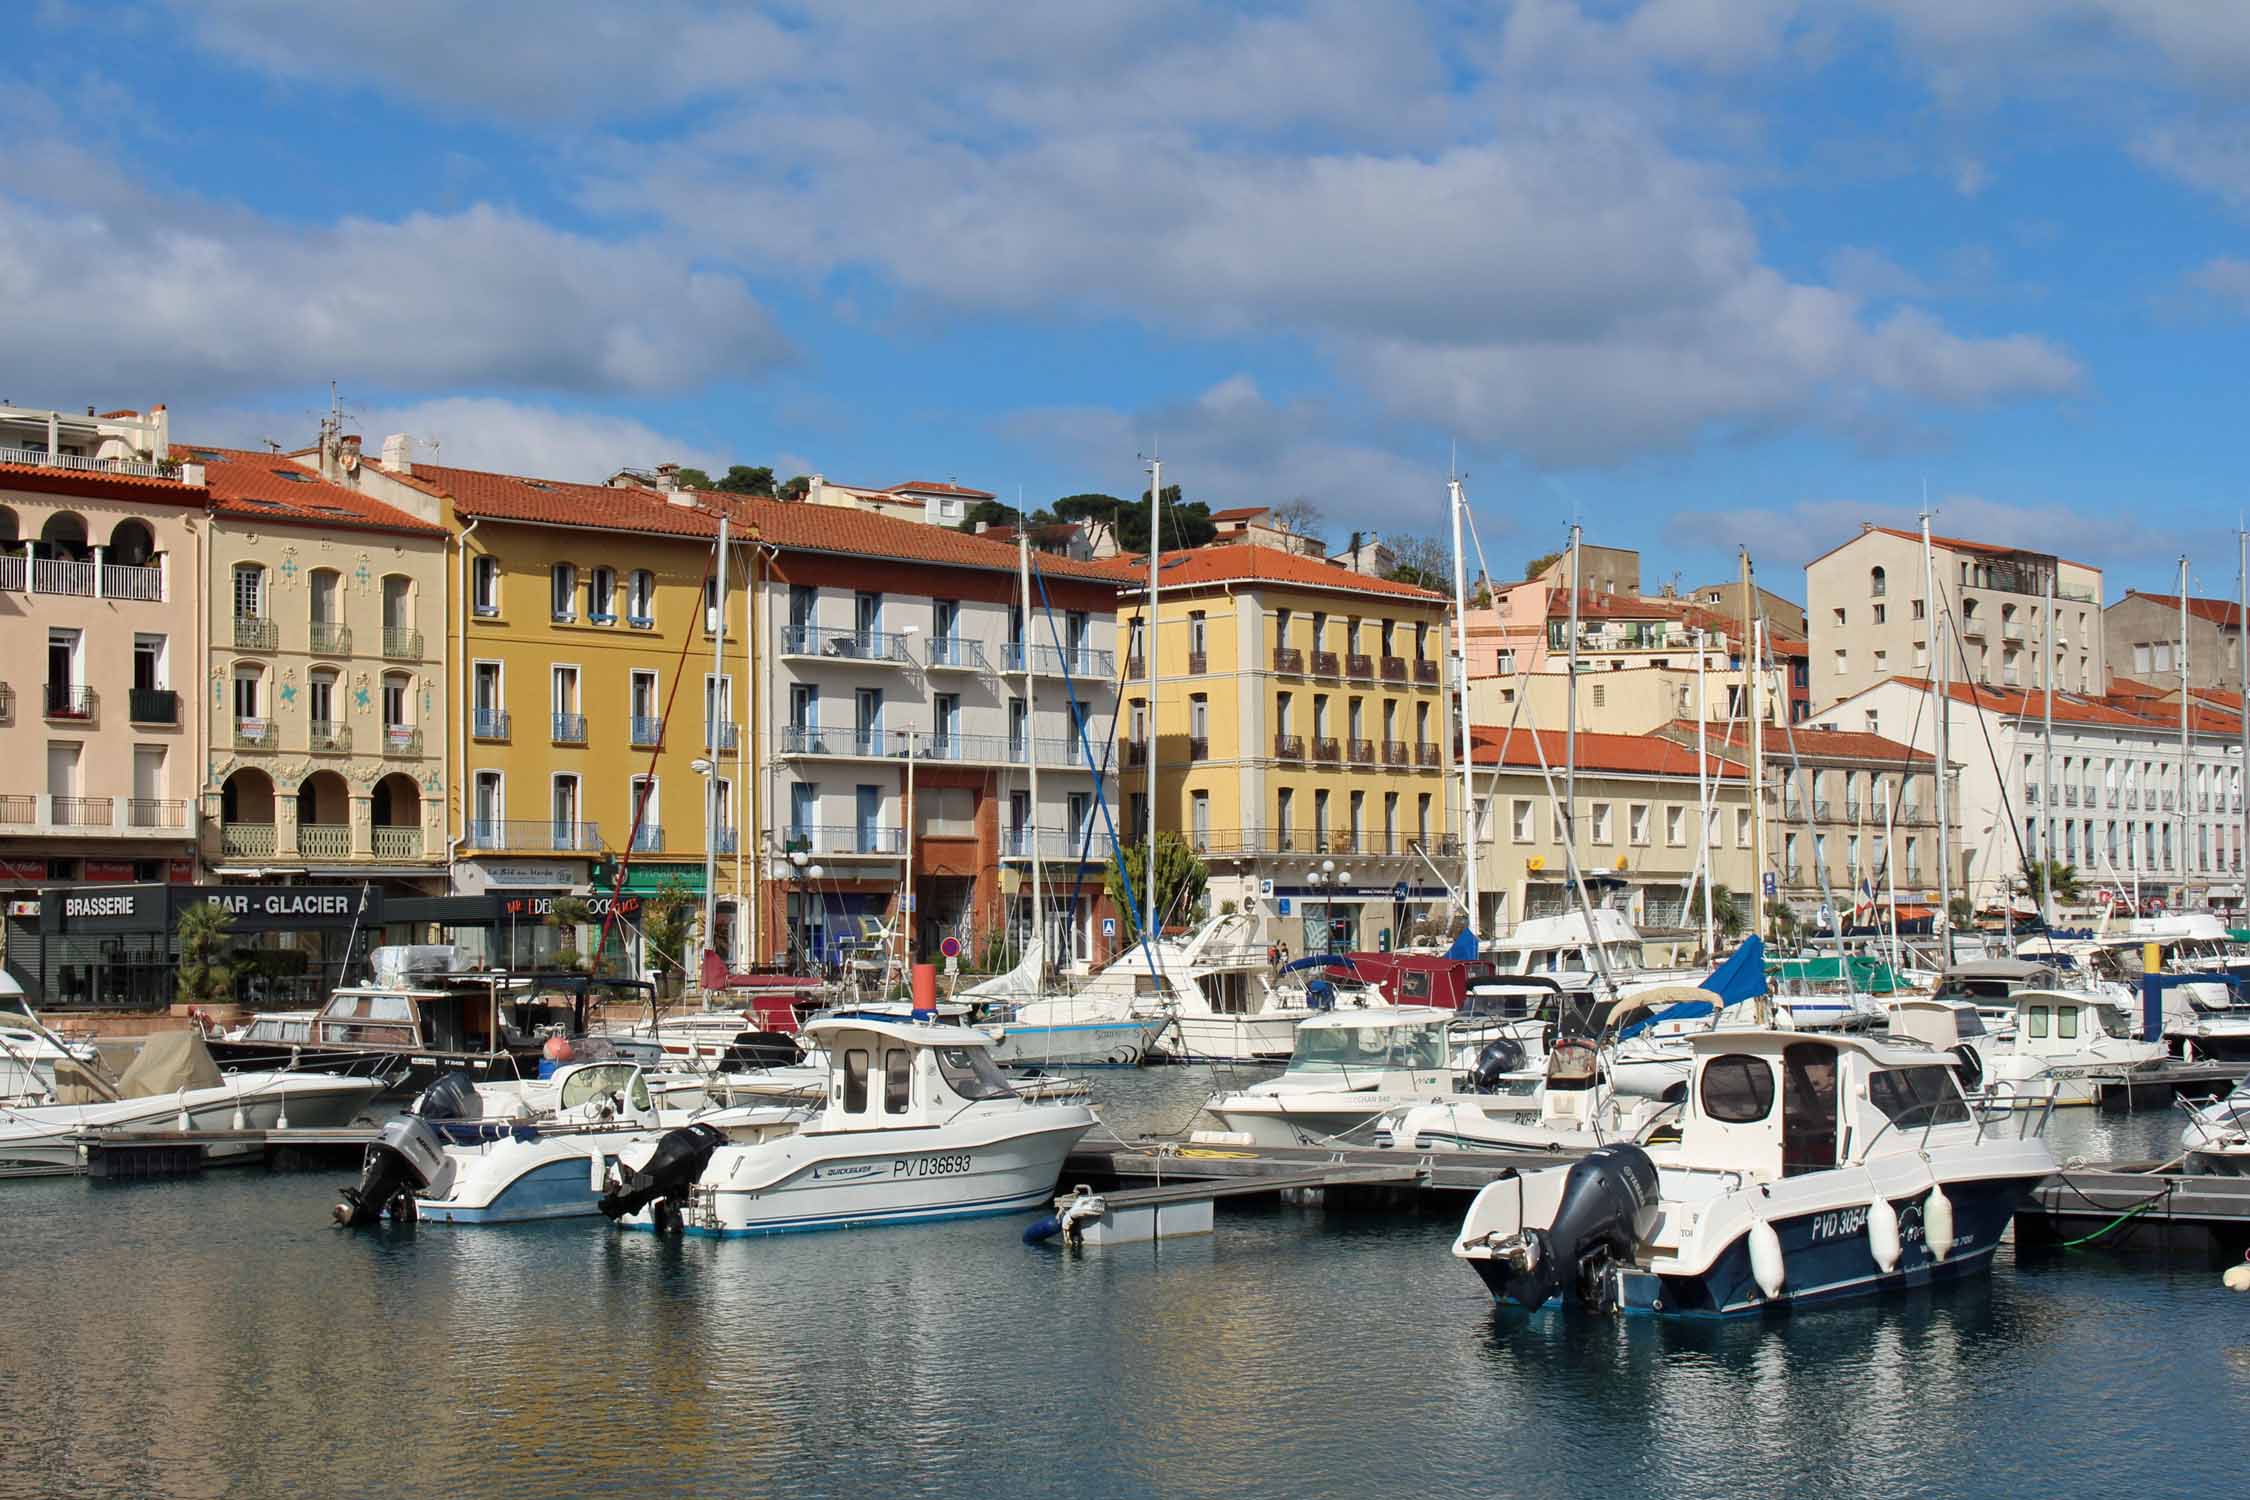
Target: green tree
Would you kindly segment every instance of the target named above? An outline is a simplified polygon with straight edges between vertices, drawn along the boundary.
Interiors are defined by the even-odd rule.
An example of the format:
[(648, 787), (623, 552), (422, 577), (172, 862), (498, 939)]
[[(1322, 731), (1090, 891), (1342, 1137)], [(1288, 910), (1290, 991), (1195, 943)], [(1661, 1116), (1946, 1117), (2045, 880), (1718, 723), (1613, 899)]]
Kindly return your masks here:
[(695, 467), (684, 466), (678, 469), (676, 476), (679, 487), (690, 490), (709, 490), (714, 487), (712, 479), (706, 471)]
[(577, 946), (579, 928), (594, 923), (589, 901), (575, 895), (555, 898), (547, 920), (558, 930), (562, 961), (566, 967), (590, 970), (592, 955), (581, 953)]
[(1768, 909), (1769, 939), (1776, 947), (1786, 947), (1795, 943), (1804, 926), (1792, 907), (1783, 902), (1776, 902)]
[[(1056, 520), (1099, 519), (1115, 526), (1119, 547), (1128, 552), (1146, 552), (1150, 542), (1149, 503), (1145, 494), (1129, 501), (1101, 493), (1085, 493), (1059, 498), (1050, 509)], [(1206, 502), (1184, 502), (1180, 486), (1167, 486), (1161, 493), (1164, 516), (1163, 544), (1168, 551), (1204, 546), (1217, 535)]]
[(989, 499), (980, 502), (970, 509), (966, 517), (957, 529), (965, 533), (974, 534), (980, 525), (1003, 526), (1014, 527), (1022, 519), (1022, 512), (996, 499)]
[(2023, 891), (2035, 898), (2042, 897), (2046, 889), (2045, 878), (2051, 876), (2053, 895), (2058, 903), (2069, 904), (2077, 901), (2081, 893), (2079, 874), (2074, 865), (2057, 861), (2027, 859), (2022, 867)]
[(1711, 894), (1712, 918), (1719, 935), (1729, 938), (1739, 936), (1747, 928), (1747, 918), (1732, 890), (1724, 885), (1714, 885)]
[(668, 879), (657, 892), (643, 901), (640, 926), (644, 942), (644, 962), (656, 972), (658, 994), (666, 999), (677, 993), (677, 980), (683, 961), (683, 954), (696, 919), (698, 902), (682, 881)]
[(209, 1007), (233, 1003), (234, 965), (228, 950), (234, 915), (214, 901), (198, 901), (182, 911), (175, 926), (179, 945), (178, 994), (179, 1002)]
[(1947, 912), (1948, 922), (1955, 927), (1964, 927), (1973, 926), (1975, 919), (1975, 911), (1973, 901), (1966, 895), (1955, 895), (1948, 903)]
[(736, 464), (729, 467), (727, 474), (711, 487), (721, 492), (768, 498), (774, 497), (776, 492), (773, 470), (766, 466), (753, 467)]
[(1565, 556), (1565, 551), (1558, 550), (1532, 558), (1524, 565), (1524, 581), (1530, 581), (1536, 579), (1547, 569)]
[[(1164, 918), (1191, 911), (1200, 900), (1208, 882), (1208, 868), (1177, 833), (1159, 832), (1155, 839), (1157, 919), (1160, 925)], [(1147, 850), (1144, 844), (1136, 843), (1124, 849), (1120, 859), (1111, 865), (1104, 882), (1107, 893), (1119, 913), (1126, 944), (1139, 941), (1139, 927), (1133, 915), (1146, 893)], [(1130, 888), (1130, 902), (1124, 893)]]
[(784, 500), (797, 501), (804, 499), (810, 488), (812, 478), (807, 475), (796, 475), (778, 487), (777, 497)]

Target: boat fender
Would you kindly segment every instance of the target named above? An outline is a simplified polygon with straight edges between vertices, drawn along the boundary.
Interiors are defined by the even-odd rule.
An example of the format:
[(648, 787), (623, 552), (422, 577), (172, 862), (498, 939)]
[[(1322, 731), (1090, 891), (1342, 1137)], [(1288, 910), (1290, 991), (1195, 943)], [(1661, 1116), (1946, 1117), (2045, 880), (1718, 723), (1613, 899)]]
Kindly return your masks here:
[(608, 1187), (608, 1175), (607, 1163), (603, 1152), (597, 1147), (589, 1152), (589, 1190), (596, 1195), (604, 1194)]
[(177, 1095), (176, 1129), (183, 1134), (192, 1130), (192, 1121), (184, 1099), (185, 1092), (184, 1085)]
[(1053, 1237), (1061, 1231), (1060, 1219), (1054, 1215), (1048, 1215), (1034, 1222), (1023, 1231), (1022, 1242), (1027, 1245), (1037, 1244)]
[(1923, 1214), (1925, 1236), (1933, 1261), (1941, 1263), (1947, 1259), (1953, 1246), (1955, 1221), (1953, 1205), (1941, 1186), (1934, 1181)]
[(1871, 1252), (1879, 1270), (1887, 1274), (1897, 1269), (1902, 1253), (1902, 1243), (1899, 1217), (1895, 1207), (1888, 1197), (1879, 1193), (1869, 1203), (1866, 1222)]
[(1769, 1221), (1760, 1217), (1754, 1220), (1748, 1236), (1749, 1257), (1753, 1278), (1764, 1296), (1770, 1300), (1779, 1295), (1785, 1284), (1785, 1260), (1778, 1235)]
[(2223, 1284), (2227, 1289), (2238, 1292), (2250, 1291), (2250, 1263), (2236, 1263), (2226, 1269), (2222, 1277)]

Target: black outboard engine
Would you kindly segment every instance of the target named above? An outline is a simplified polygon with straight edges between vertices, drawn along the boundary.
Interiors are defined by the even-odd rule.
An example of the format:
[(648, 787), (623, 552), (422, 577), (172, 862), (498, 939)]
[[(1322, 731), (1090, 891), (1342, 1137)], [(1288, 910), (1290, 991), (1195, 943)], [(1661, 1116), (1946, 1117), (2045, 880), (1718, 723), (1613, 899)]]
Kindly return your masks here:
[(1528, 1227), (1492, 1249), (1494, 1259), (1510, 1267), (1502, 1278), (1501, 1295), (1533, 1310), (1567, 1289), (1574, 1291), (1581, 1306), (1598, 1313), (1612, 1309), (1615, 1299), (1614, 1265), (1627, 1259), (1653, 1229), (1659, 1206), (1657, 1170), (1650, 1156), (1637, 1146), (1619, 1143), (1598, 1148), (1569, 1167), (1556, 1212), (1548, 1228)]
[(760, 1030), (741, 1032), (733, 1038), (719, 1064), (719, 1071), (728, 1073), (758, 1071), (797, 1065), (800, 1055), (795, 1041), (785, 1033)]
[(344, 1189), (333, 1213), (338, 1224), (356, 1229), (374, 1224), (387, 1210), (395, 1222), (410, 1222), (416, 1217), (415, 1194), (429, 1190), (450, 1167), (436, 1123), (482, 1119), (483, 1103), (468, 1072), (456, 1071), (441, 1077), (403, 1113), (388, 1121), (375, 1141), (368, 1146), (359, 1183)]
[(1975, 1093), (1983, 1087), (1984, 1079), (1983, 1061), (1976, 1049), (1963, 1042), (1950, 1049), (1957, 1059), (1954, 1069), (1964, 1092)]
[(1479, 1053), (1471, 1074), (1475, 1093), (1488, 1095), (1501, 1091), (1503, 1075), (1521, 1070), (1527, 1065), (1527, 1054), (1521, 1042), (1511, 1036), (1502, 1036), (1490, 1041)]
[(612, 1186), (599, 1202), (600, 1212), (614, 1221), (655, 1203), (653, 1225), (661, 1232), (677, 1231), (682, 1221), (680, 1204), (708, 1164), (713, 1152), (727, 1139), (721, 1131), (707, 1124), (695, 1123), (665, 1133), (642, 1169)]

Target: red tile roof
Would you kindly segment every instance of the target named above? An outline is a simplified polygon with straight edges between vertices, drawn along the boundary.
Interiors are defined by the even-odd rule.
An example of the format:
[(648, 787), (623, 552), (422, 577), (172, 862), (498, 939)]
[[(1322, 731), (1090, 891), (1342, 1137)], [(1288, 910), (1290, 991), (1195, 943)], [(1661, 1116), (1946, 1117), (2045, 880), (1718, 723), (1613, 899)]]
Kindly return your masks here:
[(886, 493), (900, 495), (909, 491), (981, 499), (996, 498), (993, 492), (942, 482), (914, 480), (891, 487)]
[[(1580, 772), (1696, 777), (1697, 757), (1693, 748), (1659, 737), (1580, 731), (1576, 737), (1576, 766)], [(1474, 764), (1538, 768), (1543, 754), (1546, 764), (1560, 773), (1568, 747), (1564, 731), (1471, 725), (1471, 756)], [(1741, 779), (1746, 771), (1714, 755), (1707, 758), (1707, 774), (1720, 779)]]
[(55, 468), (39, 465), (0, 463), (0, 487), (87, 497), (109, 497), (129, 499), (170, 499), (180, 503), (202, 506), (207, 499), (205, 488), (187, 485), (175, 478)]
[[(2161, 721), (2101, 701), (2059, 691), (2053, 696), (2053, 715), (2057, 721), (2144, 729), (2161, 726)], [(2040, 717), (2045, 711), (2045, 692), (2023, 688), (2000, 690), (1967, 684), (1948, 684), (1949, 697), (1954, 701), (2012, 717)], [(1928, 691), (1931, 686), (1928, 680), (1895, 675), (1888, 680), (1918, 691)]]
[[(853, 507), (821, 506), (713, 491), (662, 492), (641, 488), (581, 484), (415, 464), (415, 477), (437, 484), (453, 499), (457, 512), (467, 518), (656, 533), (702, 540), (715, 538), (719, 513), (725, 512), (740, 539), (754, 526), (759, 539), (782, 550), (879, 558), (1012, 573), (1017, 565), (1015, 549), (980, 537)], [(1041, 553), (1035, 565), (1045, 576), (1115, 584), (1122, 572), (1106, 561), (1086, 562)]]
[(1228, 508), (1210, 513), (1209, 519), (1215, 522), (1234, 520), (1246, 520), (1270, 513), (1270, 507), (1253, 505)]
[[(1164, 588), (1236, 583), (1263, 583), (1387, 596), (1440, 605), (1447, 602), (1444, 595), (1411, 585), (1364, 574), (1284, 549), (1261, 545), (1238, 543), (1165, 554), (1159, 581)], [(1138, 573), (1130, 576), (1145, 579), (1145, 557)]]
[(212, 506), (219, 514), (243, 520), (384, 531), (426, 536), (445, 536), (445, 529), (323, 479), (315, 472), (274, 453), (223, 449), (194, 444), (174, 444), (173, 457), (204, 463)]
[(1809, 641), (1797, 639), (1774, 637), (1767, 640), (1766, 647), (1775, 657), (1809, 656)]
[[(2189, 596), (2186, 608), (2191, 615), (2222, 626), (2233, 627), (2240, 625), (2240, 606), (2234, 601)], [(2175, 595), (2163, 595), (2128, 589), (2124, 597), (2141, 599), (2177, 613), (2180, 607), (2180, 597)]]
[[(1798, 753), (1816, 757), (1905, 763), (1934, 764), (1934, 756), (1878, 734), (1853, 731), (1821, 729), (1804, 724), (1771, 727), (1764, 732), (1762, 744), (1768, 759), (1787, 754), (1793, 746)], [(1737, 723), (1714, 723), (1706, 726), (1706, 735), (1715, 742), (1730, 746), (1748, 743), (1747, 726)], [(1673, 720), (1666, 732), (1683, 735), (1692, 742), (1696, 727), (1693, 719)]]
[(2166, 696), (2167, 690), (2132, 678), (2113, 675), (2110, 684), (2110, 691), (2106, 696), (2112, 699), (2138, 700), (2143, 699), (2159, 699)]
[[(1933, 534), (1930, 539), (1934, 549), (1990, 555), (2005, 555), (2019, 553), (2049, 556), (2036, 548), (2004, 545)], [(1816, 562), (1858, 539), (1858, 535), (1874, 532), (1919, 543), (1921, 539), (1921, 532), (1880, 525), (1869, 525), (1861, 532), (1816, 557)], [(2057, 557), (2057, 561), (2073, 567), (2099, 572), (2098, 566)]]

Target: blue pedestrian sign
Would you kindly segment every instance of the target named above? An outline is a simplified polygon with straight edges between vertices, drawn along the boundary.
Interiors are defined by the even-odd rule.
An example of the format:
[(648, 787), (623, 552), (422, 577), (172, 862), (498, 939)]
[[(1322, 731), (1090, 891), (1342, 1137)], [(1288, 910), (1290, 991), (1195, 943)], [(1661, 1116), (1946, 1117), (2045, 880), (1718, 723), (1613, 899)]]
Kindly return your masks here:
[(1776, 876), (1770, 871), (1763, 874), (1762, 880), (1764, 896), (1768, 899), (1774, 898), (1777, 893)]
[(1407, 900), (1409, 895), (1409, 887), (1406, 882), (1402, 881), (1396, 883), (1392, 889), (1392, 900), (1402, 902)]

